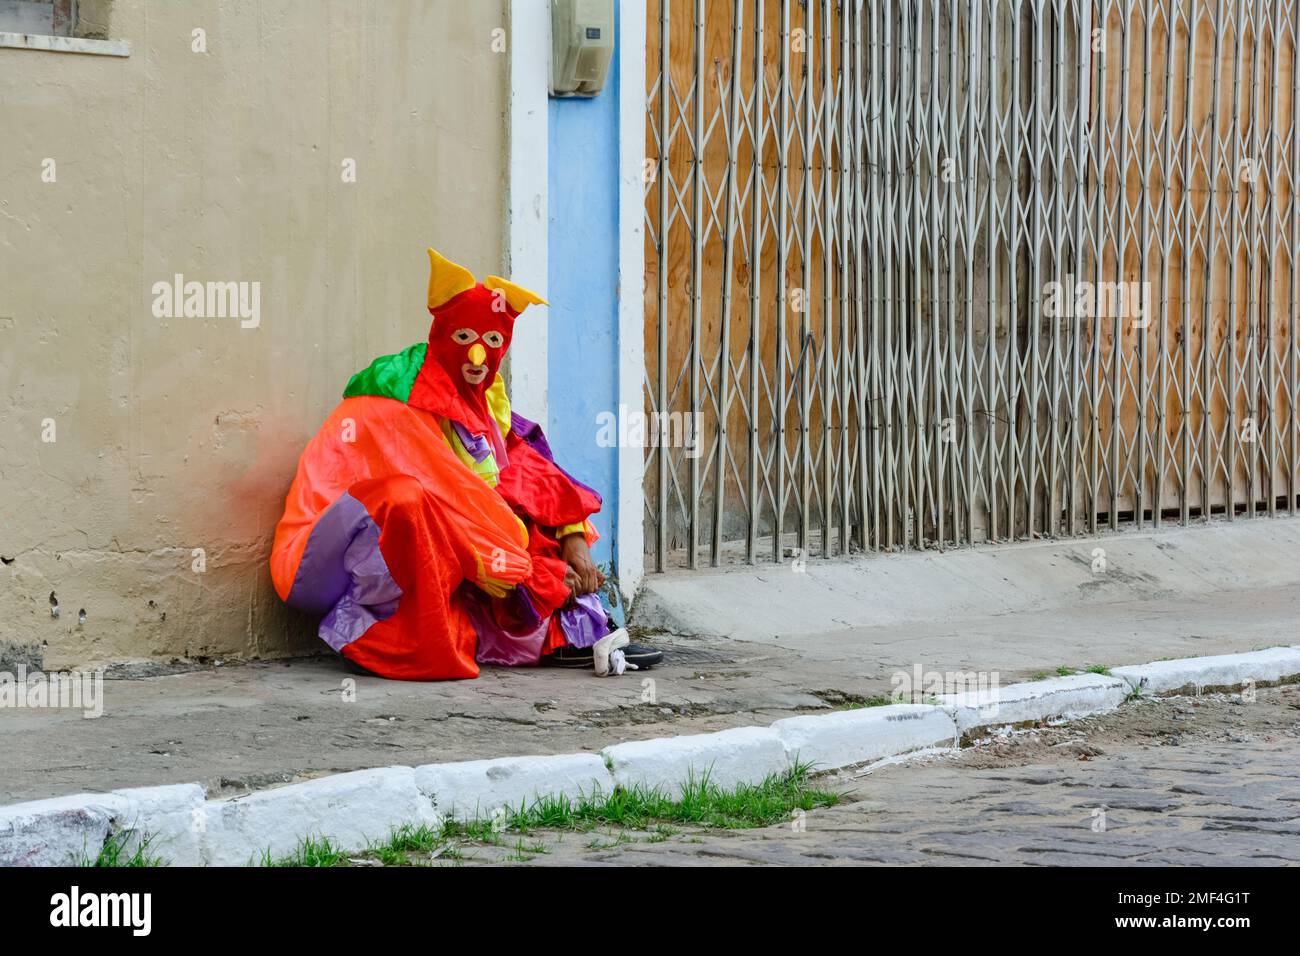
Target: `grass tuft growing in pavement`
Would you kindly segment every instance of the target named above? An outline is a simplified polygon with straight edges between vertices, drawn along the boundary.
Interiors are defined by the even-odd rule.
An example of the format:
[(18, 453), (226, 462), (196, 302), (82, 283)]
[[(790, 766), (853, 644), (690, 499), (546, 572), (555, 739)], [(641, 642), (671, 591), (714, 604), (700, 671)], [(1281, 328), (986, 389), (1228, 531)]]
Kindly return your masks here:
[(461, 855), (454, 847), (449, 845), (443, 828), (421, 824), (417, 826), (407, 825), (397, 828), (385, 843), (372, 845), (370, 852), (386, 866), (406, 865), (409, 861), (408, 854), (414, 853), (431, 854), (437, 851), (440, 858), (448, 860), (461, 860)]
[[(629, 832), (647, 833), (649, 842), (661, 842), (679, 833), (681, 826), (734, 829), (762, 827), (788, 820), (792, 812), (836, 805), (839, 795), (810, 786), (810, 763), (797, 763), (789, 772), (768, 776), (761, 784), (723, 788), (712, 782), (708, 774), (688, 779), (679, 793), (648, 787), (616, 788), (608, 794), (598, 791), (573, 798), (561, 795), (547, 796), (496, 815), (493, 820), (445, 820), (441, 826), (408, 825), (397, 828), (386, 841), (372, 845), (363, 855), (387, 865), (405, 865), (419, 855), (454, 861), (464, 859), (455, 847), (458, 842), (502, 845), (506, 833), (516, 838), (506, 859), (523, 861), (548, 850), (540, 840), (524, 841), (537, 831), (588, 832), (603, 828), (617, 830), (616, 844), (634, 841)], [(287, 857), (276, 861), (266, 852), (261, 862), (267, 866), (329, 867), (346, 863), (350, 858), (327, 839), (307, 838)]]
[(849, 699), (843, 706), (843, 709), (850, 710), (887, 706), (903, 701), (897, 701), (888, 695), (874, 695), (874, 696)]
[(525, 834), (537, 829), (584, 831), (605, 825), (640, 830), (659, 824), (686, 824), (705, 827), (738, 828), (762, 827), (784, 820), (792, 810), (831, 806), (839, 799), (835, 794), (811, 788), (807, 782), (812, 765), (804, 763), (783, 774), (769, 776), (760, 784), (724, 789), (713, 783), (708, 774), (688, 779), (678, 795), (657, 787), (618, 787), (608, 794), (598, 791), (573, 798), (563, 795), (543, 796), (531, 804), (509, 809), (498, 823), (481, 819), (444, 822), (442, 837), (487, 840), (505, 830)]
[(126, 851), (131, 835), (130, 830), (109, 834), (95, 859), (84, 859), (81, 865), (100, 868), (113, 868), (156, 867), (164, 865), (164, 861), (149, 851), (153, 836), (145, 835), (131, 852)]
[[(1063, 665), (1057, 667), (1056, 672), (1057, 676), (1065, 677), (1083, 673), (1087, 673), (1096, 674), (1104, 676), (1110, 676), (1110, 670), (1106, 665), (1094, 664), (1080, 670)], [(1031, 675), (1031, 680), (1038, 680), (1048, 678), (1048, 674), (1041, 672)]]
[[(542, 797), (529, 806), (521, 806), (506, 814), (505, 829), (525, 834), (535, 829), (584, 831), (603, 826), (642, 830), (661, 824), (735, 829), (767, 826), (785, 820), (794, 809), (809, 810), (836, 804), (838, 795), (809, 787), (810, 764), (800, 763), (786, 773), (768, 776), (762, 783), (725, 789), (713, 783), (708, 774), (688, 779), (677, 795), (656, 787), (617, 788), (608, 794), (598, 792), (573, 799), (563, 795)], [(446, 837), (481, 835), (484, 821), (464, 823), (449, 821), (443, 826)]]
[(330, 867), (338, 865), (346, 861), (347, 855), (327, 838), (305, 837), (288, 857), (273, 860), (269, 850), (263, 853), (262, 865), (266, 867)]

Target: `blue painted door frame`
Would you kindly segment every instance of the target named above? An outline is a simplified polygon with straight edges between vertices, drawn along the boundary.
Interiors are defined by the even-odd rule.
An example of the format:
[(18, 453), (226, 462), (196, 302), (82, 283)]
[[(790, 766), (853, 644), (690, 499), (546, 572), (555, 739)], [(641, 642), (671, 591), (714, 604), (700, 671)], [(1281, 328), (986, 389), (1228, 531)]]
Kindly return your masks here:
[(617, 525), (618, 493), (618, 448), (598, 444), (598, 416), (618, 411), (619, 70), (617, 21), (615, 52), (604, 90), (593, 98), (550, 98), (548, 120), (548, 302), (548, 435), (558, 462), (576, 477), (600, 491), (604, 505), (595, 522), (601, 538), (593, 550), (597, 563), (612, 562)]

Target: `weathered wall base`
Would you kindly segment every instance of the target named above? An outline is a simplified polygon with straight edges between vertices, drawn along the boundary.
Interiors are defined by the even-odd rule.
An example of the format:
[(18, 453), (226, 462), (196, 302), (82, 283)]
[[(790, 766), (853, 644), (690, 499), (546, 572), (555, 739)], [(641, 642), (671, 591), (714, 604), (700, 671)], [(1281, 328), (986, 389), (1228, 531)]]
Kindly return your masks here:
[[(504, 0), (325, 0), (287, 0), (270, 4), (117, 0), (93, 5), (95, 35), (130, 44), (126, 58), (0, 48), (0, 513), (0, 660), (69, 668), (115, 661), (261, 657), (318, 651), (309, 622), (283, 609), (272, 589), (265, 560), (299, 452), (339, 398), (349, 376), (377, 355), (397, 351), (427, 336), (424, 247), (433, 244), (480, 275), (504, 270), (505, 102), (509, 68), (499, 32), (508, 25)], [(257, 317), (158, 315), (154, 284), (179, 276), (202, 283), (246, 283), (259, 294)]]

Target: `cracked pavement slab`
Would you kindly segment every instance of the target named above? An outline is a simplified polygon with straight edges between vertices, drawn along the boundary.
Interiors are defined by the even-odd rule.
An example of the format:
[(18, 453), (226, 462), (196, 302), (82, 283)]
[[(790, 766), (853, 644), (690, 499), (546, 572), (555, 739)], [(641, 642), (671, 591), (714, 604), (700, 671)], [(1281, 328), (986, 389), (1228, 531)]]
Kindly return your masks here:
[(768, 722), (794, 712), (828, 707), (819, 697), (788, 687), (789, 668), (754, 667), (751, 662), (795, 655), (661, 639), (654, 642), (669, 653), (668, 665), (601, 681), (590, 670), (485, 668), (478, 680), (435, 683), (396, 682), (352, 673), (337, 658), (231, 664), (162, 674), (159, 667), (116, 668), (104, 682), (104, 715), (87, 720), (79, 710), (0, 708), (0, 733), (6, 741), (6, 773), (0, 781), (0, 804), (74, 793), (198, 781), (215, 797), (353, 769), (515, 755), (594, 751), (624, 740), (697, 732)]
[(839, 793), (839, 805), (810, 811), (778, 826), (747, 830), (612, 831), (503, 834), (499, 845), (467, 844), (457, 848), (464, 864), (557, 865), (979, 865), (1146, 866), (1169, 865), (1277, 866), (1300, 863), (1300, 686), (1259, 689), (1255, 702), (1243, 702), (1240, 695), (1137, 700), (1112, 713), (1061, 726), (1002, 736), (975, 747), (817, 779), (815, 785)]
[(665, 649), (666, 662), (654, 670), (601, 680), (585, 670), (485, 668), (477, 681), (416, 684), (355, 675), (331, 658), (166, 669), (155, 665), (115, 666), (104, 683), (104, 716), (85, 720), (77, 710), (0, 709), (0, 734), (6, 742), (6, 773), (0, 781), (0, 804), (116, 788), (197, 782), (217, 797), (348, 770), (516, 755), (592, 752), (622, 741), (769, 724), (779, 718), (846, 705), (892, 692), (894, 675), (921, 666), (927, 670), (992, 672), (1004, 685), (1067, 665), (1143, 663), (1157, 658), (1246, 651), (1281, 642), (1284, 622), (1292, 642), (1300, 588), (1215, 595), (1206, 601), (1148, 602), (1014, 614), (944, 623), (912, 623), (758, 641), (659, 634), (636, 638)]

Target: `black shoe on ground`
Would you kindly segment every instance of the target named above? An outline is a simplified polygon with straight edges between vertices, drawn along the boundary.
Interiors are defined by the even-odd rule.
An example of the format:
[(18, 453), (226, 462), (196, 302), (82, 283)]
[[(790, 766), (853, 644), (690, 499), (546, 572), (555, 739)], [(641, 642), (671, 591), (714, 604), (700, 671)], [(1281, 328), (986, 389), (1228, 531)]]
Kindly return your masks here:
[(663, 658), (663, 652), (649, 646), (631, 643), (621, 649), (627, 662), (636, 665), (639, 670), (646, 670), (662, 662)]
[(575, 669), (590, 668), (594, 667), (594, 653), (593, 648), (578, 648), (566, 645), (559, 648), (542, 658), (542, 663), (549, 666)]
[[(594, 668), (594, 648), (577, 648), (570, 646), (564, 646), (543, 658), (543, 663), (549, 666), (577, 669)], [(636, 644), (628, 644), (621, 649), (627, 662), (636, 665), (639, 670), (647, 669), (661, 663), (663, 659), (663, 652), (648, 646)]]

